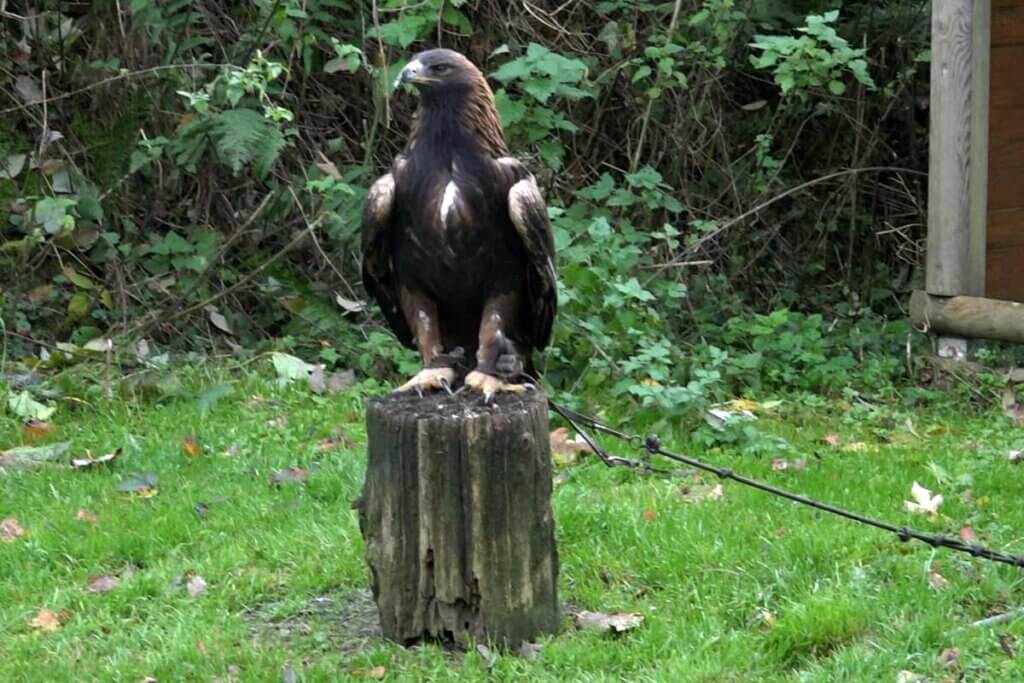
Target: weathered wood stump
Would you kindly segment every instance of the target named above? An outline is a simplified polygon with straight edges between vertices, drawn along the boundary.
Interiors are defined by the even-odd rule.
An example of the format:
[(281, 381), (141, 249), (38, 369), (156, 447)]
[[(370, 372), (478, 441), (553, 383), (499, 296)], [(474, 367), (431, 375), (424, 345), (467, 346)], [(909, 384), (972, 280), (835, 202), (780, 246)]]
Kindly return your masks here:
[(558, 562), (551, 505), (552, 480), (546, 398), (542, 392), (498, 396), (486, 406), (479, 394), (467, 393), (456, 395), (391, 395), (370, 400), (367, 411), (368, 463), (363, 493), (356, 504), (366, 549), (372, 587), (385, 637), (406, 645), (426, 637), (465, 643), (471, 638), (513, 647), (543, 634), (556, 633), (559, 623), (557, 588)]

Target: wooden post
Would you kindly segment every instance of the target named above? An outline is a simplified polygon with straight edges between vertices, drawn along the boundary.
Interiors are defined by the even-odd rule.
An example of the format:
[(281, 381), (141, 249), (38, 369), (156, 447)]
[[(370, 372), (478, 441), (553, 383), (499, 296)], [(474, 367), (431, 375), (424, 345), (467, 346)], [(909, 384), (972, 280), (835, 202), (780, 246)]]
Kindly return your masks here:
[(932, 22), (930, 122), (930, 153), (926, 286), (929, 294), (945, 296), (984, 295), (987, 203), (989, 83), (991, 0), (935, 0), (932, 4)]
[(488, 406), (478, 394), (464, 393), (453, 397), (440, 393), (421, 398), (414, 393), (372, 398), (367, 408), (368, 460), (364, 490), (356, 506), (366, 547), (371, 583), (385, 637), (407, 645), (427, 636), (465, 644), (470, 638), (511, 647), (558, 630), (560, 615), (557, 594), (558, 563), (551, 506), (552, 480), (546, 396), (539, 392), (500, 395)]

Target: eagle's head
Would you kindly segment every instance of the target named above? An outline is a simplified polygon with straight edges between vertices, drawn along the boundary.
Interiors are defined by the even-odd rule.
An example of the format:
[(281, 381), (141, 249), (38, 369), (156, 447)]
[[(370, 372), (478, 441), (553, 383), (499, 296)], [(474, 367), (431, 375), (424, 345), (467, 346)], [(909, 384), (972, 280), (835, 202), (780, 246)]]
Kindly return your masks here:
[(442, 96), (475, 91), (481, 89), (489, 90), (483, 75), (477, 67), (462, 54), (449, 49), (432, 49), (416, 54), (400, 73), (395, 83), (396, 87), (408, 83), (416, 87), (426, 100), (438, 95)]

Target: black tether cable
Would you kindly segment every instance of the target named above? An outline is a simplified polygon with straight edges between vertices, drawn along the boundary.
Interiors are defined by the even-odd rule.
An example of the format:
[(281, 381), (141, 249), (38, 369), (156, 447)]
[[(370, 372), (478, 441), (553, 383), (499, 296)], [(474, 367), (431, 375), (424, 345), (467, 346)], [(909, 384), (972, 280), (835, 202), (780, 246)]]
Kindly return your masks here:
[(967, 543), (952, 537), (921, 532), (905, 526), (900, 527), (803, 496), (736, 473), (732, 469), (713, 466), (691, 457), (669, 451), (661, 447), (659, 436), (653, 434), (643, 437), (615, 429), (594, 418), (560, 406), (549, 399), (549, 407), (568, 422), (607, 466), (625, 466), (644, 471), (663, 474), (674, 474), (678, 472), (653, 467), (649, 463), (615, 456), (603, 449), (579, 424), (583, 424), (591, 429), (613, 436), (633, 446), (645, 449), (648, 454), (661, 456), (697, 469), (712, 473), (722, 479), (735, 481), (746, 486), (860, 523), (895, 534), (903, 542), (916, 540), (934, 547), (941, 547), (996, 562), (1024, 568), (1024, 557), (999, 552), (980, 545)]

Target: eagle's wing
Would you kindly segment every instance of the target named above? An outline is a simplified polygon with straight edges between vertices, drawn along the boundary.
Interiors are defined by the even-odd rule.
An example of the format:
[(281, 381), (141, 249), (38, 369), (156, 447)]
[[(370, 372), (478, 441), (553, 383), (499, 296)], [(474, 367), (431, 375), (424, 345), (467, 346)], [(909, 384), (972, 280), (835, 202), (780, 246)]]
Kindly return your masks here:
[(399, 305), (399, 293), (393, 264), (394, 232), (393, 224), (395, 193), (395, 169), (383, 176), (370, 187), (364, 207), (362, 221), (362, 278), (365, 289), (378, 303), (390, 327), (403, 345), (415, 348), (413, 335)]
[(525, 248), (529, 267), (527, 281), (526, 301), (531, 314), (531, 342), (536, 349), (543, 349), (549, 342), (557, 307), (557, 277), (553, 236), (545, 203), (534, 178), (520, 161), (509, 158), (501, 158), (499, 164), (511, 177), (511, 187), (508, 193), (508, 210), (511, 221)]

